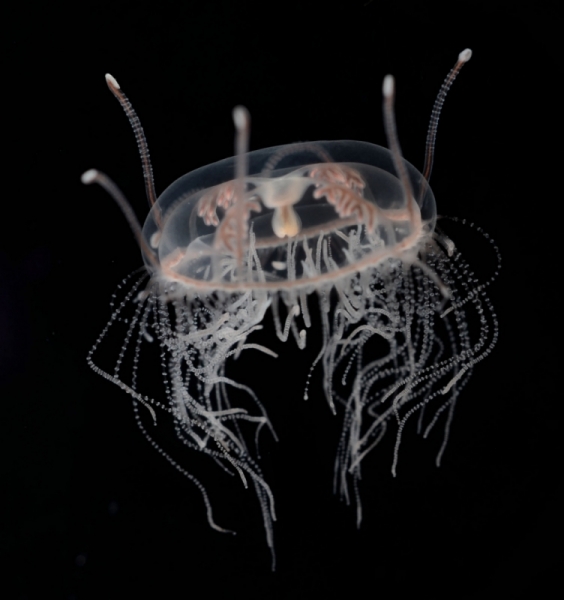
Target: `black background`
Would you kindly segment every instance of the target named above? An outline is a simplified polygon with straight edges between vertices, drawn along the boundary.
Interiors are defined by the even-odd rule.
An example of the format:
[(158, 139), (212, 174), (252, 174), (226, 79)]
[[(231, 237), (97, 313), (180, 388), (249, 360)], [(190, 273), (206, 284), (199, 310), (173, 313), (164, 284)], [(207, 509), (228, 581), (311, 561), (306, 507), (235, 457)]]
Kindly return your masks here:
[[(257, 598), (368, 597), (500, 598), (543, 597), (557, 583), (557, 497), (561, 499), (559, 350), (560, 192), (562, 125), (558, 87), (563, 70), (556, 38), (562, 26), (555, 3), (463, 2), (450, 5), (376, 1), (370, 2), (268, 3), (220, 2), (192, 3), (84, 2), (65, 9), (54, 4), (8, 13), (3, 19), (3, 189), (0, 246), (0, 381), (2, 460), (2, 581), (6, 598), (188, 598), (195, 594)], [(87, 368), (85, 355), (109, 317), (109, 297), (121, 278), (141, 264), (138, 248), (119, 210), (100, 189), (81, 186), (80, 173), (94, 166), (116, 179), (142, 221), (147, 207), (135, 142), (124, 114), (105, 86), (103, 74), (111, 71), (135, 105), (149, 139), (158, 192), (185, 172), (233, 154), (232, 106), (246, 104), (253, 118), (251, 148), (315, 139), (359, 139), (384, 144), (380, 89), (384, 74), (396, 75), (398, 132), (405, 157), (421, 168), (428, 117), (438, 88), (462, 48), (472, 47), (474, 55), (451, 90), (440, 124), (432, 183), (440, 214), (464, 217), (488, 230), (500, 248), (505, 266), (490, 295), (500, 318), (500, 341), (492, 355), (479, 365), (457, 408), (450, 442), (440, 470), (433, 465), (441, 434), (422, 440), (412, 431), (404, 437), (397, 479), (390, 475), (393, 435), (366, 462), (362, 486), (364, 522), (357, 531), (354, 512), (332, 496), (332, 466), (339, 428), (318, 388), (307, 404), (301, 400), (306, 374), (318, 347), (314, 334), (306, 351), (272, 341), (281, 358), (246, 356), (231, 371), (252, 385), (267, 406), (281, 441), (263, 440), (264, 471), (277, 499), (275, 534), (278, 568), (273, 574), (255, 495), (196, 455), (175, 456), (207, 485), (218, 523), (238, 531), (237, 537), (209, 530), (199, 492), (152, 450), (135, 427), (129, 398)], [(450, 230), (479, 276), (488, 277), (496, 259), (470, 232)], [(273, 328), (268, 323), (258, 339), (270, 340)]]

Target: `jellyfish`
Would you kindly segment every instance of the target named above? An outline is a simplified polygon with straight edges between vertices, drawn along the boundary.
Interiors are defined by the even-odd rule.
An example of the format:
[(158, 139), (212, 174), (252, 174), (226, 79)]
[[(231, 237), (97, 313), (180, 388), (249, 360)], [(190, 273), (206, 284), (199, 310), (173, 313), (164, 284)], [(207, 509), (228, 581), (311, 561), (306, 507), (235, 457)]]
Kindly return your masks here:
[[(438, 121), (446, 93), (472, 52), (466, 48), (444, 80), (432, 109), (422, 173), (402, 157), (395, 126), (393, 76), (383, 81), (383, 114), (388, 147), (350, 140), (306, 142), (249, 151), (250, 115), (242, 105), (234, 108), (235, 156), (182, 175), (157, 198), (146, 139), (137, 114), (115, 79), (106, 74), (107, 85), (129, 117), (140, 151), (150, 209), (142, 229), (118, 186), (96, 169), (82, 174), (84, 184), (99, 183), (120, 206), (141, 248), (145, 267), (125, 279), (114, 298), (112, 316), (87, 356), (89, 367), (131, 396), (137, 425), (152, 445), (201, 491), (210, 527), (227, 532), (215, 522), (206, 487), (154, 439), (146, 414), (156, 423), (164, 418), (172, 422), (177, 438), (186, 448), (205, 455), (256, 493), (274, 566), (273, 522), (276, 518), (274, 498), (261, 467), (259, 448), (264, 429), (277, 439), (267, 408), (248, 383), (227, 374), (226, 365), (244, 353), (261, 352), (276, 358), (276, 353), (253, 335), (267, 318), (273, 321), (276, 335), (283, 343), (292, 338), (300, 349), (315, 343), (316, 355), (304, 385), (304, 399), (309, 397), (312, 371), (319, 368), (327, 407), (342, 424), (335, 457), (333, 491), (355, 507), (359, 527), (363, 516), (359, 484), (364, 458), (379, 445), (389, 427), (396, 431), (392, 470), (395, 477), (403, 431), (408, 420), (416, 417), (418, 430), (425, 438), (440, 420), (443, 424), (443, 441), (435, 461), (439, 464), (449, 436), (455, 406), (476, 365), (491, 353), (498, 336), (497, 318), (486, 292), (500, 266), (498, 247), (480, 227), (472, 227), (491, 244), (498, 266), (490, 279), (480, 283), (455, 245), (439, 227), (434, 196), (429, 184)], [(141, 359), (149, 352), (160, 389), (143, 389)], [(109, 345), (115, 353), (114, 370), (100, 367), (97, 359), (100, 346)], [(311, 310), (319, 312), (320, 327), (313, 327)], [(273, 366), (273, 380), (281, 376)]]

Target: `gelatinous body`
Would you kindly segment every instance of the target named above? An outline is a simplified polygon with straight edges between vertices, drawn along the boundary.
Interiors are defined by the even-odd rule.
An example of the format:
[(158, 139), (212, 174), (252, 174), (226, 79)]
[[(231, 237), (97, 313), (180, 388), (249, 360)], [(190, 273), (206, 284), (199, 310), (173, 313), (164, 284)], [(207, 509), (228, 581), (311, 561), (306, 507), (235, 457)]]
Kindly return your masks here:
[[(247, 151), (249, 118), (244, 108), (236, 108), (237, 156), (190, 172), (170, 185), (154, 203), (141, 231), (119, 191), (104, 175), (90, 170), (82, 180), (101, 183), (123, 208), (140, 242), (147, 270), (115, 300), (115, 312), (87, 358), (93, 369), (128, 392), (134, 400), (136, 419), (147, 438), (155, 445), (139, 413), (138, 404), (146, 406), (157, 420), (163, 411), (171, 416), (178, 438), (189, 448), (206, 454), (255, 490), (262, 511), (269, 547), (273, 548), (274, 501), (258, 459), (259, 432), (265, 427), (275, 434), (266, 409), (252, 389), (252, 381), (238, 381), (226, 375), (226, 364), (244, 352), (259, 351), (275, 356), (271, 349), (252, 340), (266, 318), (273, 318), (277, 337), (285, 342), (291, 335), (300, 349), (311, 343), (320, 349), (311, 369), (322, 368), (324, 393), (330, 409), (343, 424), (335, 461), (335, 492), (348, 501), (355, 497), (359, 525), (362, 515), (358, 485), (363, 459), (378, 443), (391, 423), (395, 425), (396, 444), (392, 468), (395, 473), (402, 430), (410, 417), (417, 415), (419, 430), (425, 434), (442, 418), (445, 434), (438, 461), (446, 443), (455, 404), (475, 365), (490, 352), (497, 338), (497, 322), (483, 285), (476, 281), (451, 240), (436, 231), (436, 203), (428, 182), (438, 111), (431, 123), (424, 176), (401, 157), (393, 119), (393, 79), (384, 84), (384, 114), (390, 149), (357, 141), (323, 141)], [(150, 201), (155, 197), (144, 139), (137, 117), (113, 77), (107, 81), (131, 119), (141, 146)], [(161, 392), (143, 390), (140, 364), (145, 353), (153, 351), (155, 373), (162, 378)], [(113, 369), (102, 369), (96, 362), (97, 348), (121, 327)], [(198, 486), (204, 497), (210, 524), (217, 529), (205, 488), (160, 446), (159, 451)], [(468, 54), (463, 54), (438, 94), (440, 103)], [(318, 304), (322, 330), (313, 331), (310, 310)], [(285, 374), (273, 364), (272, 380), (283, 384)]]

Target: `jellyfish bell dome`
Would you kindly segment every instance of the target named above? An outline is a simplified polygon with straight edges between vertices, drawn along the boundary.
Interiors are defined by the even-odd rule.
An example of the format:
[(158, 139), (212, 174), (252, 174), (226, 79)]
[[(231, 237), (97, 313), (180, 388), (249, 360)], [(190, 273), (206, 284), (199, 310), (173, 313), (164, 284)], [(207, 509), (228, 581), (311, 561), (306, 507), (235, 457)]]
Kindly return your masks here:
[[(177, 179), (162, 193), (146, 219), (142, 234), (155, 253), (162, 279), (179, 283), (183, 288), (224, 289), (308, 287), (362, 270), (394, 256), (405, 259), (410, 251), (419, 251), (422, 241), (434, 228), (436, 217), (435, 198), (425, 179), (410, 163), (404, 162), (414, 195), (416, 215), (410, 214), (406, 194), (398, 177), (390, 151), (372, 143), (345, 140), (295, 144), (262, 149), (245, 154), (246, 174), (239, 180), (235, 178), (237, 157), (228, 158), (195, 170)], [(154, 271), (154, 261), (144, 257), (147, 266)]]

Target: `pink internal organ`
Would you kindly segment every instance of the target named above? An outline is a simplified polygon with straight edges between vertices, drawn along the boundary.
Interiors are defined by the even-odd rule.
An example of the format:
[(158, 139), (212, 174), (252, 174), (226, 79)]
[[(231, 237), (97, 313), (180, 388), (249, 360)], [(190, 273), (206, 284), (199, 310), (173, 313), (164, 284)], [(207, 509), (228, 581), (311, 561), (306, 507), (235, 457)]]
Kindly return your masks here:
[(377, 209), (375, 205), (365, 200), (362, 196), (365, 183), (359, 173), (351, 167), (334, 163), (314, 166), (309, 172), (309, 177), (319, 182), (313, 194), (315, 199), (325, 198), (333, 206), (340, 217), (348, 217), (353, 216), (366, 224), (369, 229), (373, 230), (377, 216)]
[(260, 203), (257, 199), (245, 200), (242, 209), (237, 205), (231, 206), (226, 212), (216, 232), (214, 239), (214, 245), (218, 248), (225, 249), (234, 254), (238, 248), (238, 241), (242, 239), (246, 240), (248, 235), (248, 223), (251, 212), (259, 212), (263, 209)]
[(365, 223), (369, 230), (373, 230), (377, 219), (377, 208), (373, 203), (369, 202), (355, 193), (355, 191), (346, 186), (333, 183), (321, 184), (313, 193), (314, 198), (319, 199), (325, 197), (329, 203), (333, 206), (340, 217), (345, 217), (354, 216), (356, 219)]
[(357, 171), (351, 167), (334, 163), (329, 163), (316, 166), (309, 171), (309, 177), (316, 180), (330, 183), (341, 184), (353, 190), (358, 193), (361, 193), (365, 186), (365, 182)]
[(209, 226), (216, 226), (220, 223), (216, 211), (217, 207), (221, 207), (227, 211), (234, 201), (235, 187), (235, 181), (230, 181), (212, 189), (202, 196), (198, 203), (198, 216), (203, 218), (205, 224)]

